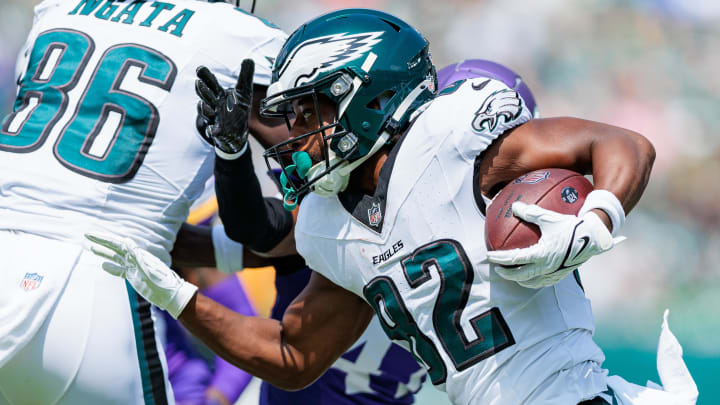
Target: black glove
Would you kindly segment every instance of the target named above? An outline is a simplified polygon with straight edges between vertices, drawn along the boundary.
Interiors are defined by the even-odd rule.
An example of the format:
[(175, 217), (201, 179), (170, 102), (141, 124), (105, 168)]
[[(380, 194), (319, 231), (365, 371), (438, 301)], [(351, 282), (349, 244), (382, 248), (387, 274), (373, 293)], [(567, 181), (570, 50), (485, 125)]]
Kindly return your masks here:
[[(208, 126), (214, 123), (214, 121), (212, 121), (205, 115), (200, 111), (198, 111), (198, 115), (196, 117), (196, 128), (199, 133), (203, 138), (203, 139), (211, 145), (214, 146), (212, 139), (207, 137), (206, 131)], [(200, 109), (200, 104), (203, 102), (198, 102), (198, 109)]]
[(222, 89), (213, 73), (206, 66), (200, 66), (196, 72), (198, 78), (195, 83), (196, 94), (202, 99), (198, 102), (198, 116), (196, 120), (196, 126), (205, 140), (226, 154), (233, 155), (243, 151), (247, 143), (249, 119), (252, 102), (252, 83), (254, 71), (254, 62), (250, 59), (245, 59), (242, 63), (239, 77), (235, 88)]

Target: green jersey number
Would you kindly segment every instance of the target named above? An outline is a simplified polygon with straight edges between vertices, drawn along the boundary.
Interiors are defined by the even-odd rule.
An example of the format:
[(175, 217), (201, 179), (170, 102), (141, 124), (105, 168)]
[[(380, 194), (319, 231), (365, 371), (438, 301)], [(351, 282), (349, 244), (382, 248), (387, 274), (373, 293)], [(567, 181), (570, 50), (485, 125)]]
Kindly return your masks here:
[[(70, 119), (60, 131), (53, 149), (54, 155), (63, 166), (85, 176), (112, 183), (122, 183), (132, 179), (140, 166), (154, 138), (159, 122), (157, 107), (137, 93), (123, 89), (123, 84), (132, 71), (138, 82), (167, 91), (172, 87), (178, 70), (171, 60), (158, 51), (136, 44), (120, 44), (109, 48), (99, 59)], [(31, 152), (41, 147), (59, 120), (65, 113), (69, 103), (68, 93), (75, 88), (95, 49), (94, 40), (84, 33), (67, 29), (45, 31), (37, 37), (29, 58), (28, 68), (20, 83), (20, 89), (14, 105), (14, 112), (5, 118), (0, 129), (0, 150), (21, 153)]]
[[(444, 351), (451, 360), (456, 370), (461, 371), (489, 357), (514, 344), (514, 339), (499, 309), (494, 307), (470, 319), (469, 322), (477, 336), (472, 341), (467, 338), (461, 326), (461, 317), (468, 300), (474, 276), (474, 270), (463, 248), (457, 241), (445, 239), (432, 242), (419, 248), (401, 262), (404, 276), (410, 288), (405, 295), (413, 295), (415, 290), (430, 280), (433, 274), (437, 274), (439, 281), (438, 297), (433, 308), (432, 318), (434, 331)], [(437, 347), (428, 336), (422, 333), (408, 310), (396, 285), (388, 276), (378, 276), (365, 286), (364, 295), (376, 312), (386, 333), (392, 338), (407, 341), (415, 357), (424, 363), (433, 383), (440, 384), (446, 382), (447, 370)]]

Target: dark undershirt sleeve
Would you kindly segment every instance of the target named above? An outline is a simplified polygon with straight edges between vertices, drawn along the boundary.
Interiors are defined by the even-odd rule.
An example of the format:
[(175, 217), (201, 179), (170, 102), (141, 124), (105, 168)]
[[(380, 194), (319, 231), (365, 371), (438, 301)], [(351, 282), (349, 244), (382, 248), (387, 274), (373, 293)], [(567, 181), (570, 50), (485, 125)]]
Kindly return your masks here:
[(226, 160), (216, 156), (215, 161), (215, 185), (219, 208), (219, 215), (225, 227), (226, 234), (232, 239), (258, 252), (267, 252), (273, 248), (288, 235), (292, 228), (293, 222), (292, 214), (283, 208), (282, 201), (276, 198), (264, 198), (253, 165), (249, 147), (244, 154), (235, 160)]

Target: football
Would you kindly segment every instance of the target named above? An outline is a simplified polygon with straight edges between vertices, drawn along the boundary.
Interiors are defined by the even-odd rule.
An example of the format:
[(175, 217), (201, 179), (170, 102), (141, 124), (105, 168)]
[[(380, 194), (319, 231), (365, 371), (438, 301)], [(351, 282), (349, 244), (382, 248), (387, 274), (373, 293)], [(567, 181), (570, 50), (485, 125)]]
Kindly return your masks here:
[(540, 229), (534, 224), (522, 221), (512, 214), (512, 202), (521, 201), (530, 204), (536, 204), (543, 208), (564, 214), (576, 215), (582, 206), (586, 197), (593, 189), (592, 184), (581, 174), (570, 170), (554, 168), (532, 171), (508, 183), (494, 198), (486, 210), (485, 237), (488, 250), (502, 250), (526, 247), (535, 244), (540, 238)]

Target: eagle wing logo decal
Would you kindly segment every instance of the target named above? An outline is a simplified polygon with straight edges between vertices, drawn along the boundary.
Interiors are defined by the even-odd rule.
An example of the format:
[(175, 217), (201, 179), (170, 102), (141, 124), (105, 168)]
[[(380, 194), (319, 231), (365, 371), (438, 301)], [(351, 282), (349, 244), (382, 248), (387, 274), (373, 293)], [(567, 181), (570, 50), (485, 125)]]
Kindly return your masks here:
[(342, 33), (309, 39), (298, 46), (287, 59), (279, 71), (281, 78), (286, 72), (296, 78), (293, 85), (298, 86), (311, 81), (320, 73), (331, 70), (335, 67), (359, 58), (367, 54), (377, 43), (381, 42), (380, 36), (385, 32), (383, 31), (351, 34)]
[(495, 130), (500, 122), (509, 123), (515, 120), (521, 115), (522, 109), (522, 101), (519, 95), (516, 91), (508, 89), (504, 89), (499, 91), (494, 92), (486, 98), (482, 105), (475, 113), (475, 117), (472, 122), (472, 128), (479, 133), (483, 133), (492, 134)]

